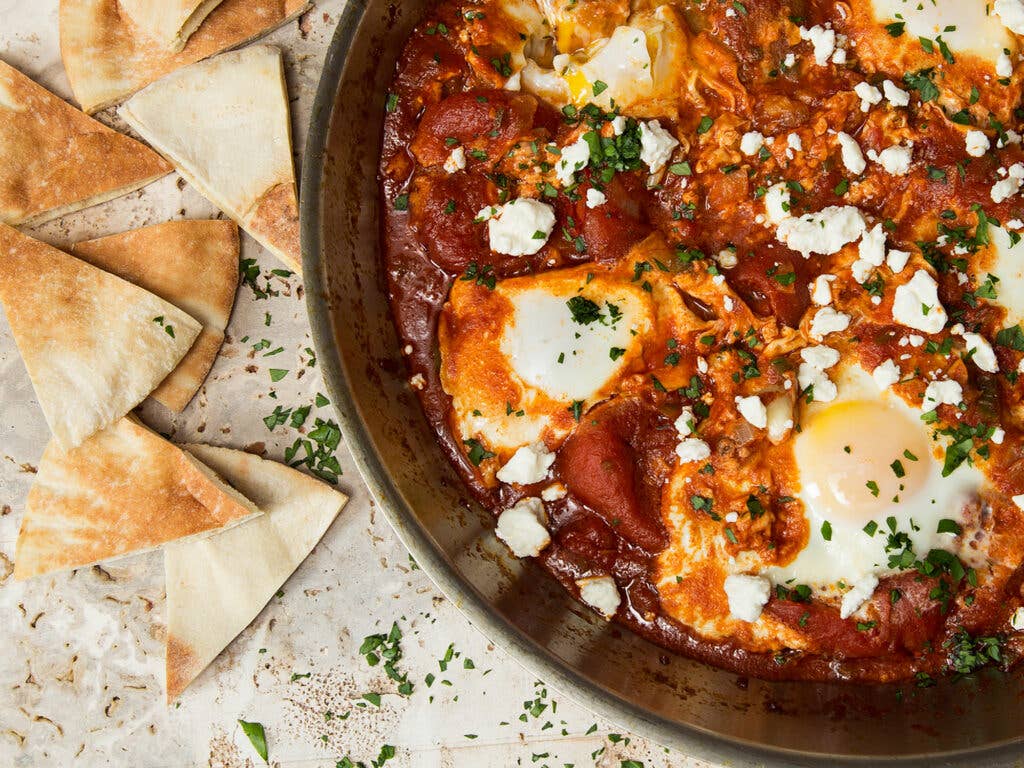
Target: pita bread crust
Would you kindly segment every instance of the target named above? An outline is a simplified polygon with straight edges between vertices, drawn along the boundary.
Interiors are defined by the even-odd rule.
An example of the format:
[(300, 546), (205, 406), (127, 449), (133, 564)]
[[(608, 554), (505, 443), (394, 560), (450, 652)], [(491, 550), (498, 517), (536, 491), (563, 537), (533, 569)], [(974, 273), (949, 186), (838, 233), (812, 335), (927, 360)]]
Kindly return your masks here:
[(312, 6), (310, 0), (224, 0), (189, 39), (183, 50), (177, 53), (166, 49), (159, 43), (139, 33), (134, 23), (122, 11), (117, 0), (60, 0), (60, 31), (62, 59), (75, 97), (86, 112), (92, 113), (121, 101), (128, 96), (171, 72), (222, 51), (243, 45), (270, 32), (295, 18)]
[(46, 449), (29, 496), (16, 547), (14, 576), (18, 580), (144, 552), (171, 541), (204, 534), (238, 524), (260, 514), (259, 509), (183, 451), (133, 419), (125, 418), (66, 453), (52, 440)]
[(118, 110), (126, 122), (171, 162), (188, 181), (256, 239), (295, 270), (301, 272), (298, 236), (298, 210), (291, 142), (289, 106), (280, 51), (272, 46), (255, 45), (188, 66), (139, 92)]
[(315, 547), (348, 499), (342, 493), (287, 466), (236, 450), (191, 444), (184, 448), (231, 482), (264, 510), (264, 515), (238, 527), (205, 538), (171, 544), (164, 548), (167, 601), (167, 701), (175, 699), (217, 656), (250, 623)]
[(157, 42), (173, 51), (181, 51), (189, 38), (200, 26), (207, 17), (223, 0), (119, 0), (120, 6), (142, 31)]
[(124, 195), (169, 173), (173, 169), (164, 159), (144, 145), (93, 120), (6, 63), (0, 61), (0, 222), (33, 225)]
[(201, 334), (177, 367), (150, 396), (172, 410), (180, 412), (193, 397), (205, 379), (219, 352), (237, 293), (239, 246), (238, 230), (234, 222), (218, 220), (200, 221), (183, 220), (170, 222), (80, 243), (72, 247), (72, 253), (90, 263), (144, 288), (178, 307), (203, 324)]
[(69, 449), (121, 418), (148, 396), (179, 363), (200, 333), (201, 324), (177, 307), (129, 282), (0, 224), (0, 296), (16, 343), (23, 358), (45, 416), (59, 445)]

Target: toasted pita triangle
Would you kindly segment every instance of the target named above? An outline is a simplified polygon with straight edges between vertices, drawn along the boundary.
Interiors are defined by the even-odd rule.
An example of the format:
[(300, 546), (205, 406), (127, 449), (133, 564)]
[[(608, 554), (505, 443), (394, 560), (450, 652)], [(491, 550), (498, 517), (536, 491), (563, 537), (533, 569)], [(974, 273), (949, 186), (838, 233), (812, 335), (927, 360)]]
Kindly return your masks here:
[(173, 52), (141, 32), (128, 15), (123, 12), (117, 0), (60, 0), (60, 29), (62, 58), (75, 96), (85, 111), (92, 113), (117, 103), (138, 90), (177, 69), (222, 51), (243, 45), (281, 26), (311, 7), (309, 0), (226, 0), (213, 11), (180, 52)]
[(118, 113), (163, 155), (172, 161), (182, 175), (196, 188), (261, 243), (296, 271), (301, 271), (295, 179), (291, 147), (289, 107), (279, 49), (260, 45), (223, 54), (180, 70), (138, 93), (122, 106)]
[(16, 343), (26, 365), (45, 416), (58, 443), (68, 450), (122, 417), (149, 395), (183, 358), (199, 334), (201, 325), (185, 312), (145, 290), (23, 234), (0, 223), (0, 296)]
[(196, 342), (174, 370), (156, 389), (151, 396), (172, 410), (180, 412), (194, 396), (209, 372), (219, 351), (234, 303), (238, 281), (239, 240), (237, 227), (233, 222), (216, 220), (200, 221), (183, 220), (170, 222), (80, 243), (71, 248), (74, 254), (88, 262), (135, 284), (166, 300), (202, 323), (202, 330)]
[(48, 91), (6, 63), (0, 61), (0, 222), (33, 225), (127, 194), (170, 172), (171, 166), (146, 146), (97, 122)]
[(347, 500), (343, 494), (291, 468), (240, 451), (191, 444), (185, 448), (257, 503), (266, 514), (245, 524), (203, 539), (173, 543), (164, 549), (167, 602), (167, 700), (175, 699), (252, 620), (318, 543)]
[(29, 496), (16, 547), (14, 578), (25, 579), (47, 573), (81, 567), (145, 551), (182, 538), (197, 536), (238, 524), (260, 514), (260, 510), (194, 458), (133, 419), (125, 417), (67, 453), (52, 441), (45, 451)]
[(159, 44), (173, 51), (181, 51), (190, 37), (210, 14), (223, 0), (119, 0), (121, 7), (135, 23), (142, 30)]

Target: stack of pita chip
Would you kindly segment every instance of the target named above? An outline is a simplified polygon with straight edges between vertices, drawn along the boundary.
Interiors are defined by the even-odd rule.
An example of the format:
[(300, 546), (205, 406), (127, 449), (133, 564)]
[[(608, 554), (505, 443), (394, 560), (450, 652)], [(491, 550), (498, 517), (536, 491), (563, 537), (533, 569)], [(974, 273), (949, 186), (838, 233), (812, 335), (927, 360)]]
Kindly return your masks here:
[(136, 141), (104, 126), (68, 104), (0, 60), (0, 222), (16, 225), (35, 225), (131, 192), (171, 172), (172, 167), (153, 151)]
[(133, 129), (174, 164), (183, 177), (294, 271), (301, 272), (297, 197), (292, 152), (289, 108), (280, 50), (270, 46), (258, 45), (230, 52), (179, 70), (138, 93), (122, 106), (118, 112)]

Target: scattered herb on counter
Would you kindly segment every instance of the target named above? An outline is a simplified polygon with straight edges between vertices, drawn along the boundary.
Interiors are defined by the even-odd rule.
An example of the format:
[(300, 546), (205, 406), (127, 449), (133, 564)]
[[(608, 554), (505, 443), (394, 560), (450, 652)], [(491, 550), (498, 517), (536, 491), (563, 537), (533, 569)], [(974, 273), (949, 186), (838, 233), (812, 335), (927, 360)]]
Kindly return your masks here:
[(238, 722), (248, 739), (259, 756), (265, 763), (268, 762), (268, 752), (264, 727), (261, 723), (249, 722), (239, 719)]
[[(388, 677), (398, 684), (397, 692), (404, 697), (412, 694), (414, 687), (407, 677), (406, 673), (399, 672), (396, 666), (403, 656), (401, 645), (402, 633), (397, 622), (393, 622), (392, 628), (388, 634), (376, 634), (365, 637), (359, 649), (359, 653), (364, 657), (368, 665), (372, 667), (383, 661), (383, 668)], [(379, 694), (373, 694), (376, 698), (376, 705), (379, 706)], [(372, 701), (368, 694), (363, 697)]]

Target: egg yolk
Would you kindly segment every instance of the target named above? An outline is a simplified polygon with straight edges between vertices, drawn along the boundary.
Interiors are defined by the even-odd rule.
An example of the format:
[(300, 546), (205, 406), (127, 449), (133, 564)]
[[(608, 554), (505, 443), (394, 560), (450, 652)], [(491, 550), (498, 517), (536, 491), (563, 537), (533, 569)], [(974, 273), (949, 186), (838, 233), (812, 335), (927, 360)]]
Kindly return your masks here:
[(822, 513), (834, 518), (858, 522), (872, 520), (880, 510), (909, 499), (927, 486), (930, 466), (930, 447), (925, 430), (899, 409), (872, 401), (848, 401), (833, 405), (816, 414), (805, 424), (796, 444), (795, 451), (804, 493)]

